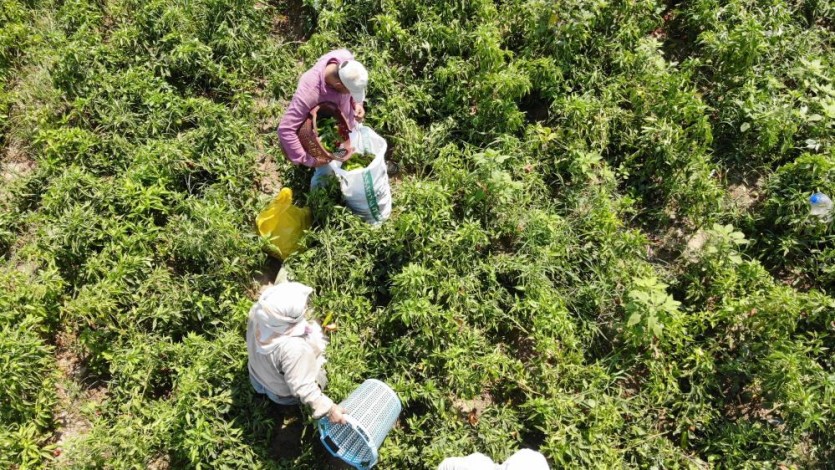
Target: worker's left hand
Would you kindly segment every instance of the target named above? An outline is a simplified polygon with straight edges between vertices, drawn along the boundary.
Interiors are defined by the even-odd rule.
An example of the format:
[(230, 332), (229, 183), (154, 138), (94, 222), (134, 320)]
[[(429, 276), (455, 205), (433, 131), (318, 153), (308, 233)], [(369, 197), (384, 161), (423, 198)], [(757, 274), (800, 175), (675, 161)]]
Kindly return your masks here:
[(355, 118), (358, 122), (362, 122), (364, 119), (365, 115), (365, 111), (364, 107), (362, 103), (355, 103), (354, 106), (354, 110)]

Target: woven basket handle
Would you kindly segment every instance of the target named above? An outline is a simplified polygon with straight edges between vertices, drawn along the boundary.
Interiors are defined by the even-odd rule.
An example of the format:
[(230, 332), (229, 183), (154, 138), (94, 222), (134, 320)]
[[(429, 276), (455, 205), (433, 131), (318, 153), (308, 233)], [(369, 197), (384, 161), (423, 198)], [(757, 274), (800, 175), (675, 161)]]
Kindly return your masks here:
[[(343, 415), (346, 421), (345, 426), (351, 427), (362, 439), (369, 447), (373, 449), (373, 445), (362, 425), (356, 418), (346, 413)], [(330, 442), (326, 442), (325, 445), (332, 454), (337, 455), (340, 449), (338, 445), (330, 439)], [(330, 423), (330, 427), (344, 426), (340, 424)], [(328, 420), (327, 416), (322, 418), (322, 420)]]

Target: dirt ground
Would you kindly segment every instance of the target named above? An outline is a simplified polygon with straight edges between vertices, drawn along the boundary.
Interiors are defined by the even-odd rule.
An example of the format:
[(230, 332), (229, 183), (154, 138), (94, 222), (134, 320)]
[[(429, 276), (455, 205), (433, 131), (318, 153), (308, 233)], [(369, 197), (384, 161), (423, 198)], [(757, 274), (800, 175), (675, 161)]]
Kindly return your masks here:
[(89, 432), (93, 425), (81, 410), (82, 405), (88, 409), (99, 405), (107, 399), (108, 391), (105, 385), (89, 378), (87, 372), (86, 367), (77, 353), (77, 339), (74, 335), (67, 333), (60, 333), (56, 339), (56, 358), (59, 374), (56, 391), (58, 399), (56, 418), (58, 426), (54, 434), (54, 439), (58, 461), (61, 461), (61, 450), (64, 444)]

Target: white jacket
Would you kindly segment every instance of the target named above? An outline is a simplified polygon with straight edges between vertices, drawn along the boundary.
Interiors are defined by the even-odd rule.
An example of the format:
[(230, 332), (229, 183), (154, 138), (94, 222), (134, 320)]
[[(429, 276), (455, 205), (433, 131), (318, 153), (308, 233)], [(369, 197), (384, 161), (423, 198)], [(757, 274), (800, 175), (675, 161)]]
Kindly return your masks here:
[(270, 354), (262, 354), (258, 352), (256, 346), (255, 323), (251, 317), (248, 322), (246, 338), (249, 357), (248, 368), (255, 379), (271, 392), (280, 397), (296, 397), (303, 403), (312, 408), (314, 420), (328, 414), (334, 402), (324, 394), (317, 383), (317, 377), (320, 372), (320, 363), (318, 355), (303, 337), (285, 336), (278, 340), (278, 345)]

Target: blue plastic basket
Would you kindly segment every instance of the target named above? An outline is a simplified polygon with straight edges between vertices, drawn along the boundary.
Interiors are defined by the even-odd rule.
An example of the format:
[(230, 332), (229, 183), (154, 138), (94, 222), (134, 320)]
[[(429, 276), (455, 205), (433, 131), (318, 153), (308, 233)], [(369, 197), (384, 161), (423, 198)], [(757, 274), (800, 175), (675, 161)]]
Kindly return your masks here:
[(318, 421), (321, 442), (329, 452), (359, 470), (368, 470), (378, 462), (378, 451), (386, 437), (395, 424), (402, 409), (401, 403), (395, 392), (383, 382), (372, 379), (364, 382), (340, 404), (347, 412), (345, 425), (333, 424), (325, 416)]

